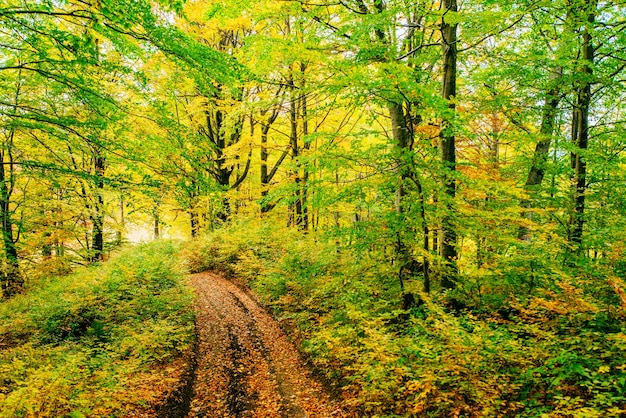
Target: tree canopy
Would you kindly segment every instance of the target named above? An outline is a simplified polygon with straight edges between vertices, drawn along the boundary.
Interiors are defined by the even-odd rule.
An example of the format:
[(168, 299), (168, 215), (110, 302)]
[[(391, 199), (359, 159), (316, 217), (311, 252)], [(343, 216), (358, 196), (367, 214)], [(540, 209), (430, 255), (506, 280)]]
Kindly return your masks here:
[(0, 6), (0, 194), (2, 295), (7, 299), (27, 289), (32, 270), (60, 270), (103, 261), (113, 249), (129, 241), (162, 237), (197, 237), (239, 225), (277, 225), (289, 239), (329, 243), (335, 250), (378, 265), (391, 279), (381, 284), (393, 308), (415, 312), (433, 300), (445, 312), (464, 310), (488, 315), (514, 305), (518, 313), (542, 303), (545, 315), (562, 314), (553, 301), (590, 295), (601, 311), (616, 321), (623, 319), (626, 258), (626, 4), (593, 0), (509, 0), (505, 1), (355, 0), (224, 1), (218, 0), (2, 0)]

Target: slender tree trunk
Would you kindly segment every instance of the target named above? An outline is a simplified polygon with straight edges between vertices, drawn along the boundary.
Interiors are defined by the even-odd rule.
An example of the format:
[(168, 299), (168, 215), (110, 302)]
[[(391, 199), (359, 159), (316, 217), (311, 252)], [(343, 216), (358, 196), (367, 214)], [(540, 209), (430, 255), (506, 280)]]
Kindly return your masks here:
[[(268, 135), (270, 127), (270, 122), (261, 124), (261, 137), (260, 158), (261, 162), (260, 173), (260, 178), (262, 190), (261, 191), (261, 213), (267, 213), (275, 206), (265, 200), (268, 194), (269, 184), (276, 171), (275, 169), (268, 173), (268, 158), (269, 154), (267, 149)], [(284, 153), (282, 158), (279, 161), (275, 167), (277, 169), (286, 154)]]
[(222, 200), (222, 204), (221, 209), (217, 214), (217, 219), (223, 222), (227, 222), (230, 217), (231, 213), (231, 205), (229, 199), (225, 196)]
[[(52, 246), (49, 242), (50, 238), (53, 234), (49, 231), (46, 231), (43, 236), (44, 240), (41, 251), (42, 252), (42, 256), (44, 259), (48, 259), (52, 257), (53, 252), (52, 251)], [(47, 225), (44, 227), (48, 228), (49, 226)]]
[(291, 158), (295, 165), (293, 173), (295, 185), (295, 192), (294, 201), (292, 205), (292, 212), (294, 216), (294, 224), (300, 229), (302, 229), (304, 224), (301, 194), (302, 180), (300, 177), (298, 159), (300, 153), (298, 137), (298, 122), (297, 99), (295, 95), (295, 88), (293, 78), (289, 82), (290, 96), (290, 109), (289, 113), (290, 119), (290, 128), (291, 126), (290, 136)]
[[(441, 235), (441, 231), (438, 226), (435, 226), (435, 228), (432, 232), (432, 249), (435, 254), (441, 254), (441, 249), (440, 245), (441, 239), (440, 240)], [(434, 196), (433, 199), (433, 205), (437, 205), (438, 200), (436, 196)]]
[[(306, 231), (309, 229), (309, 220), (308, 205), (307, 201), (308, 197), (308, 190), (307, 185), (309, 178), (309, 173), (308, 166), (304, 165), (303, 170), (301, 191), (302, 222), (302, 229)], [(307, 141), (306, 143), (309, 132), (307, 101), (306, 95), (303, 91), (300, 96), (300, 112), (302, 127), (302, 132), (304, 144), (302, 148), (306, 151), (310, 150), (310, 145)], [(304, 90), (305, 84), (306, 83), (305, 78), (306, 65), (301, 62), (300, 69), (302, 79), (301, 84), (301, 89)]]
[(583, 247), (583, 238), (585, 203), (585, 196), (587, 188), (587, 164), (584, 154), (588, 148), (589, 132), (589, 110), (591, 102), (591, 80), (593, 73), (592, 67), (594, 60), (594, 49), (592, 41), (591, 29), (594, 23), (597, 1), (593, 1), (586, 5), (587, 18), (582, 37), (582, 65), (579, 71), (580, 77), (576, 91), (576, 102), (573, 109), (572, 122), (572, 138), (575, 148), (571, 156), (571, 162), (574, 173), (573, 178), (573, 197), (574, 209), (570, 219), (570, 242), (576, 251), (580, 253)]
[[(233, 170), (225, 165), (225, 157), (223, 153), (226, 146), (226, 141), (222, 130), (223, 118), (222, 112), (218, 110), (215, 115), (216, 123), (216, 151), (217, 155), (216, 160), (216, 179), (218, 184), (224, 189), (228, 189), (230, 185), (230, 177)], [(225, 196), (222, 200), (222, 209), (216, 214), (217, 219), (223, 222), (227, 221), (230, 215), (230, 203)], [(197, 214), (194, 213), (195, 219), (195, 224), (196, 232), (193, 232), (193, 223), (192, 226), (192, 236), (196, 236), (199, 223), (197, 218)]]
[(443, 272), (441, 284), (443, 288), (454, 288), (458, 272), (456, 263), (457, 255), (457, 235), (454, 223), (454, 202), (456, 195), (456, 181), (454, 177), (456, 169), (456, 153), (454, 120), (456, 112), (455, 101), (456, 96), (457, 60), (457, 23), (450, 24), (445, 19), (445, 14), (451, 12), (457, 12), (457, 0), (444, 0), (444, 17), (441, 25), (443, 58), (442, 87), (442, 97), (448, 101), (448, 114), (443, 118), (440, 135), (443, 167), (445, 171), (444, 176), (444, 186), (447, 199), (445, 206), (445, 213), (442, 222), (441, 254), (447, 264)]
[(430, 261), (428, 256), (430, 252), (430, 248), (429, 235), (430, 233), (426, 217), (426, 199), (420, 179), (415, 176), (415, 181), (417, 188), (420, 206), (420, 216), (423, 228), (423, 247), (424, 255), (422, 269), (423, 267), (423, 287), (425, 293), (429, 293), (431, 288), (430, 277)]
[[(224, 115), (221, 110), (212, 111), (207, 109), (206, 123), (208, 136), (215, 146), (214, 150), (215, 154), (213, 161), (215, 165), (215, 169), (211, 171), (213, 178), (223, 190), (227, 190), (231, 188), (230, 179), (234, 169), (226, 164), (226, 159), (224, 152), (227, 146), (238, 142), (241, 136), (241, 132), (243, 127), (243, 119), (235, 126), (235, 131), (230, 134), (227, 141), (226, 134), (223, 129)], [(231, 207), (229, 199), (225, 197), (222, 200), (222, 209), (215, 215), (218, 220), (225, 222), (229, 219), (231, 212)], [(243, 179), (238, 179), (235, 183), (240, 184)]]
[[(3, 274), (2, 289), (4, 297), (10, 297), (20, 292), (23, 288), (23, 279), (20, 273), (17, 250), (13, 235), (13, 226), (10, 207), (10, 200), (12, 192), (11, 180), (12, 172), (7, 175), (5, 168), (6, 158), (7, 151), (3, 150), (0, 153), (0, 217), (2, 224), (2, 234), (4, 249), (4, 269)], [(10, 160), (9, 167), (12, 167)]]
[(196, 238), (199, 234), (199, 223), (198, 216), (196, 212), (195, 208), (193, 208), (189, 210), (190, 223), (191, 239)]
[[(525, 184), (525, 189), (528, 193), (532, 193), (542, 184), (545, 174), (545, 169), (549, 156), (549, 152), (558, 113), (558, 108), (560, 101), (560, 85), (561, 75), (559, 69), (559, 74), (555, 81), (555, 85), (547, 92), (542, 111), (542, 119), (539, 133), (539, 137)], [(533, 215), (532, 210), (532, 197), (522, 201), (522, 207), (525, 211), (521, 214), (525, 219), (532, 220)], [(523, 225), (519, 230), (518, 237), (521, 240), (530, 241), (531, 237), (529, 228)]]
[[(60, 187), (55, 190), (54, 197), (56, 204), (53, 210), (54, 217), (55, 219), (53, 224), (56, 232), (63, 229), (62, 212), (61, 203), (63, 194), (63, 190)], [(64, 248), (64, 244), (59, 238), (58, 232), (55, 236), (54, 240), (55, 256), (57, 257), (61, 257), (65, 255)]]
[[(264, 124), (264, 122), (261, 126), (261, 135), (260, 158), (261, 163), (260, 170), (260, 178), (262, 189), (261, 194), (262, 198), (266, 197), (268, 192), (267, 187), (269, 183), (268, 174), (268, 153), (267, 149), (268, 133), (270, 128), (270, 124)], [(265, 208), (267, 206), (264, 202), (261, 207), (261, 212), (264, 213), (267, 211)]]
[[(403, 238), (401, 229), (405, 227), (404, 216), (406, 192), (405, 187), (406, 180), (412, 177), (414, 168), (410, 156), (414, 138), (413, 134), (412, 125), (419, 122), (411, 118), (410, 104), (401, 100), (390, 100), (387, 105), (392, 127), (392, 135), (394, 142), (394, 146), (399, 165), (394, 207), (396, 214), (394, 257), (397, 263), (399, 283), (403, 291), (403, 306), (407, 309), (414, 300), (414, 296), (410, 293), (404, 293), (404, 285), (405, 277), (412, 275), (414, 263), (408, 247)], [(386, 2), (382, 0), (375, 0), (370, 3), (360, 0), (355, 1), (356, 8), (351, 10), (360, 14), (366, 14), (381, 15), (385, 13)], [(384, 45), (392, 46), (393, 42), (389, 38), (381, 26), (377, 26), (372, 33), (380, 43)], [(415, 31), (411, 29), (407, 38), (408, 42), (404, 47), (410, 47), (410, 41)], [(382, 55), (377, 58), (383, 61), (388, 59)], [(390, 36), (395, 39), (395, 33)], [(404, 107), (405, 103), (407, 107), (406, 113)]]
[[(40, 215), (43, 220), (42, 228), (44, 229), (42, 239), (42, 243), (41, 252), (43, 259), (50, 259), (53, 253), (52, 248), (52, 241), (54, 226), (53, 228), (54, 220), (50, 220), (54, 218), (50, 215), (47, 210), (42, 207)], [(53, 201), (55, 200), (54, 189), (50, 189), (52, 200)], [(50, 212), (54, 212), (53, 208)]]
[[(275, 205), (270, 204), (264, 200), (268, 193), (269, 184), (280, 166), (289, 152), (289, 148), (286, 149), (275, 164), (271, 171), (268, 171), (268, 158), (269, 154), (267, 148), (268, 138), (270, 127), (276, 120), (280, 112), (282, 101), (280, 101), (272, 110), (272, 112), (266, 121), (261, 122), (261, 137), (260, 158), (261, 162), (260, 173), (260, 177), (262, 189), (261, 194), (262, 198), (261, 209), (261, 213), (268, 213)], [(282, 90), (282, 89), (276, 94), (278, 95)]]
[(125, 204), (124, 197), (120, 196), (119, 208), (120, 212), (120, 221), (119, 226), (116, 232), (116, 243), (117, 245), (121, 245), (124, 238), (125, 222), (126, 222), (125, 217)]
[[(24, 286), (24, 281), (20, 271), (18, 255), (13, 234), (13, 224), (10, 205), (13, 192), (15, 179), (14, 174), (14, 163), (12, 150), (15, 133), (14, 128), (11, 128), (7, 141), (2, 143), (2, 147), (0, 150), (0, 220), (2, 224), (2, 238), (4, 246), (4, 254), (2, 278), (2, 292), (4, 297), (8, 298), (22, 291)], [(17, 110), (21, 89), (20, 79), (22, 73), (20, 69), (18, 72), (18, 81), (16, 87), (14, 99), (15, 110)]]
[[(341, 225), (340, 220), (340, 212), (337, 210), (332, 212), (333, 215), (334, 225), (338, 231)], [(335, 172), (335, 191), (339, 190), (340, 181), (340, 177), (339, 172), (337, 169)], [(337, 251), (339, 250), (340, 244), (338, 237), (335, 242), (336, 243)]]
[(153, 218), (153, 239), (157, 241), (160, 237), (160, 218), (158, 209), (158, 205), (153, 208), (152, 214)]
[(412, 275), (412, 259), (407, 246), (404, 242), (402, 236), (402, 230), (404, 223), (404, 200), (406, 195), (405, 186), (405, 182), (409, 175), (411, 169), (410, 162), (404, 161), (407, 157), (412, 141), (402, 103), (390, 103), (388, 107), (392, 128), (392, 134), (399, 161), (399, 169), (398, 184), (396, 188), (394, 207), (397, 219), (395, 249), (395, 258), (398, 264), (398, 277), (401, 289), (404, 290), (404, 282), (407, 276)]
[(104, 256), (104, 239), (103, 232), (104, 210), (103, 190), (104, 188), (105, 161), (100, 150), (94, 150), (94, 160), (95, 178), (94, 201), (93, 210), (91, 215), (92, 227), (92, 245), (90, 257), (90, 262), (95, 262), (102, 261)]

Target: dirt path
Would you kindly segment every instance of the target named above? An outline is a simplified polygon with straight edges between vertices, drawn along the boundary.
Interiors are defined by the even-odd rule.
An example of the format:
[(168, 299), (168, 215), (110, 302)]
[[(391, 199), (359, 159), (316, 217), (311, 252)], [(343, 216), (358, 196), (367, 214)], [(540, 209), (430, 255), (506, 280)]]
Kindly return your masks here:
[(191, 281), (198, 294), (197, 326), (199, 337), (197, 353), (197, 368), (194, 386), (194, 393), (188, 417), (232, 417), (241, 418), (252, 417), (259, 418), (282, 417), (286, 418), (311, 417), (344, 417), (339, 406), (330, 400), (320, 384), (314, 381), (300, 359), (295, 348), (286, 339), (278, 324), (241, 289), (231, 282), (214, 273), (201, 273), (192, 276)]

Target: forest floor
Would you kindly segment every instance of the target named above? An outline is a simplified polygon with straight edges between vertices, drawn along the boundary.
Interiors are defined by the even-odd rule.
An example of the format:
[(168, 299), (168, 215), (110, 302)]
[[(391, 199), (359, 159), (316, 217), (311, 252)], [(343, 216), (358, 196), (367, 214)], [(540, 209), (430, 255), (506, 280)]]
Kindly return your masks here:
[(286, 418), (311, 417), (347, 417), (337, 400), (333, 399), (304, 363), (294, 345), (289, 341), (277, 322), (250, 296), (240, 287), (216, 273), (206, 272), (191, 276), (191, 282), (197, 293), (197, 330), (198, 340), (193, 361), (195, 372), (190, 378), (188, 388), (182, 390), (190, 400), (187, 417)]

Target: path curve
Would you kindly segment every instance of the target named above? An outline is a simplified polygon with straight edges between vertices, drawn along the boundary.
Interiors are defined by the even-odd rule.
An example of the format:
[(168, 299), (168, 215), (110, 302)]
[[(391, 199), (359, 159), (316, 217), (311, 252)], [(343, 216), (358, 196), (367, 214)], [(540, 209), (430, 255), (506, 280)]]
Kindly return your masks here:
[(212, 417), (259, 418), (344, 417), (341, 407), (326, 394), (321, 384), (315, 381), (301, 360), (294, 346), (288, 341), (277, 323), (243, 290), (230, 281), (215, 273), (205, 272), (191, 276), (191, 282), (197, 293), (197, 330), (198, 334), (197, 367), (194, 385), (194, 396), (191, 402), (188, 418)]

